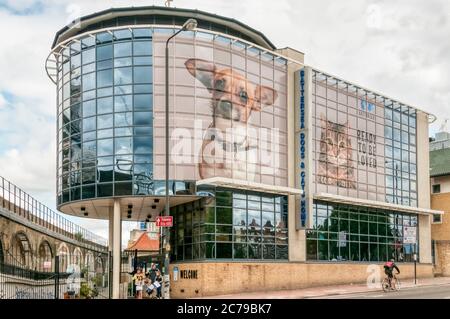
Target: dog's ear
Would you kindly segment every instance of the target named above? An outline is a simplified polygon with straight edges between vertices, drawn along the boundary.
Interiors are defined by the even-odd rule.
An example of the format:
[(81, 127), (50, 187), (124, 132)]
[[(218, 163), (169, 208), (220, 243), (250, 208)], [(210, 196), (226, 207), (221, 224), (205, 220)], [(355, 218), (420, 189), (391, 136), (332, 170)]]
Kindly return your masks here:
[(197, 79), (210, 91), (212, 91), (214, 87), (214, 74), (216, 70), (215, 63), (200, 59), (189, 59), (184, 63), (189, 73)]
[(278, 95), (277, 91), (272, 88), (266, 86), (262, 86), (258, 85), (255, 90), (255, 102), (256, 102), (253, 107), (254, 110), (259, 111), (261, 110), (261, 105), (269, 106), (274, 104), (275, 100), (277, 99)]

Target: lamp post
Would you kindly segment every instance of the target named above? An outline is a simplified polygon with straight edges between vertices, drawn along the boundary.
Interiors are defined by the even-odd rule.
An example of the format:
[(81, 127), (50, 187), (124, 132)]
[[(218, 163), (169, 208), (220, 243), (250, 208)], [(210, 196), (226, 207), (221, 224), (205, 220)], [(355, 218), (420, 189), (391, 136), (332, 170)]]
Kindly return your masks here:
[[(169, 191), (169, 43), (171, 39), (172, 39), (180, 33), (184, 31), (190, 31), (194, 30), (197, 26), (197, 21), (193, 18), (189, 19), (183, 24), (182, 28), (175, 33), (167, 39), (165, 49), (165, 163), (166, 169), (165, 176), (166, 174), (165, 189), (165, 205), (164, 216), (170, 216)], [(163, 229), (163, 251), (165, 251), (164, 258), (165, 256), (164, 268), (166, 273), (169, 274), (169, 253), (166, 248), (170, 241), (170, 233), (165, 226)], [(168, 292), (164, 294), (168, 297)]]

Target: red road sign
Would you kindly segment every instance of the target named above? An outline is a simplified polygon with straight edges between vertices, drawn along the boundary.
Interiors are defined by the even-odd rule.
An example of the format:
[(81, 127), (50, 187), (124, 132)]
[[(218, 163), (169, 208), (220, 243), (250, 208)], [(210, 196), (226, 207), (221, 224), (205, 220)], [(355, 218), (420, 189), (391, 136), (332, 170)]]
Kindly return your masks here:
[(158, 216), (156, 219), (156, 226), (159, 227), (173, 227), (173, 216)]

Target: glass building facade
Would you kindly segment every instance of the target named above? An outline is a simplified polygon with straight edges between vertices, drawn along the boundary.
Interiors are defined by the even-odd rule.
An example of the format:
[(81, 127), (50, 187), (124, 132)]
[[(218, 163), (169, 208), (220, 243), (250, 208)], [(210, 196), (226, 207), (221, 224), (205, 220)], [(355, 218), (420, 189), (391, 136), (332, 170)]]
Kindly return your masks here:
[(417, 160), (416, 109), (316, 70), (312, 70), (312, 120), (313, 134), (312, 141), (314, 165), (313, 171), (316, 193), (326, 193), (403, 205), (417, 207)]
[(288, 260), (288, 224), (287, 197), (277, 195), (241, 190), (237, 190), (208, 186), (200, 186), (198, 191), (204, 198), (195, 202), (178, 206), (174, 210), (176, 227), (172, 236), (174, 251), (173, 258), (177, 261), (218, 259), (239, 260)]
[[(299, 142), (297, 150), (288, 149), (289, 108), (300, 87), (289, 93), (289, 80), (298, 72), (288, 67), (292, 63), (298, 71), (302, 64), (277, 53), (271, 44), (252, 31), (240, 32), (227, 25), (199, 19), (198, 30), (180, 33), (170, 44), (169, 70), (171, 158), (170, 169), (170, 195), (190, 195), (170, 210), (175, 219), (171, 237), (172, 261), (289, 261), (289, 234), (302, 238), (301, 245), (306, 245), (306, 261), (347, 262), (378, 262), (393, 258), (398, 261), (411, 262), (415, 247), (404, 242), (404, 227), (416, 227), (418, 236), (418, 215), (369, 207), (371, 202), (418, 207), (417, 180), (417, 112), (414, 108), (309, 67), (308, 90), (301, 92), (308, 119), (308, 130), (303, 132), (297, 127), (290, 133), (308, 140), (307, 149)], [(126, 201), (135, 196), (152, 196), (160, 200), (165, 193), (165, 42), (187, 20), (183, 17), (155, 14), (151, 15), (106, 17), (77, 31), (61, 31), (55, 41), (58, 116), (57, 135), (57, 184), (58, 206), (75, 215), (71, 202), (103, 198), (120, 198)], [(301, 157), (311, 159), (311, 166), (301, 168), (311, 173), (307, 215), (302, 229), (288, 229), (288, 196), (245, 190), (206, 185), (196, 186), (197, 181), (218, 178), (232, 180), (228, 186), (244, 181), (271, 187), (283, 194), (299, 194), (289, 180), (288, 160)], [(219, 133), (238, 128), (242, 136), (232, 143), (215, 135), (198, 134), (195, 129), (213, 127), (219, 122)], [(219, 151), (234, 153), (221, 163), (210, 154), (201, 154), (208, 141), (220, 140)], [(349, 197), (355, 205), (334, 204), (332, 196)], [(189, 146), (176, 153), (173, 139), (181, 138)], [(305, 110), (297, 110), (299, 126), (305, 124)], [(301, 188), (304, 181), (298, 173), (296, 187)], [(237, 161), (236, 150), (245, 150), (244, 156)], [(110, 218), (111, 213), (105, 209), (102, 218)], [(357, 200), (365, 201), (364, 206), (357, 206)], [(234, 103), (244, 109), (237, 112)], [(195, 150), (185, 155), (186, 149)], [(294, 210), (289, 214), (301, 214)]]
[[(417, 215), (378, 209), (339, 204), (334, 204), (323, 202), (315, 202), (313, 206), (313, 228), (307, 231), (307, 260), (332, 261), (381, 262), (392, 259), (401, 262), (412, 262), (415, 246), (411, 244), (404, 244), (404, 227), (418, 227), (418, 219)], [(418, 252), (420, 247), (416, 247)]]

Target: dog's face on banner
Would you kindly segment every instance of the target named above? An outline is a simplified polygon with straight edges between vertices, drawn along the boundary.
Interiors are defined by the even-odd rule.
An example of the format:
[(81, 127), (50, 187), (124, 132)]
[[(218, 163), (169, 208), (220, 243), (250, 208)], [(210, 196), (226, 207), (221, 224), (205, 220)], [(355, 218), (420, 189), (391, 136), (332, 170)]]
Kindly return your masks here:
[(241, 74), (228, 68), (220, 69), (212, 62), (199, 59), (188, 59), (185, 63), (188, 72), (202, 83), (212, 95), (212, 105), (215, 118), (220, 118), (233, 121), (234, 122), (247, 123), (252, 111), (260, 111), (262, 106), (268, 106), (273, 105), (277, 97), (277, 93), (274, 89), (264, 86), (254, 84), (249, 81)]

